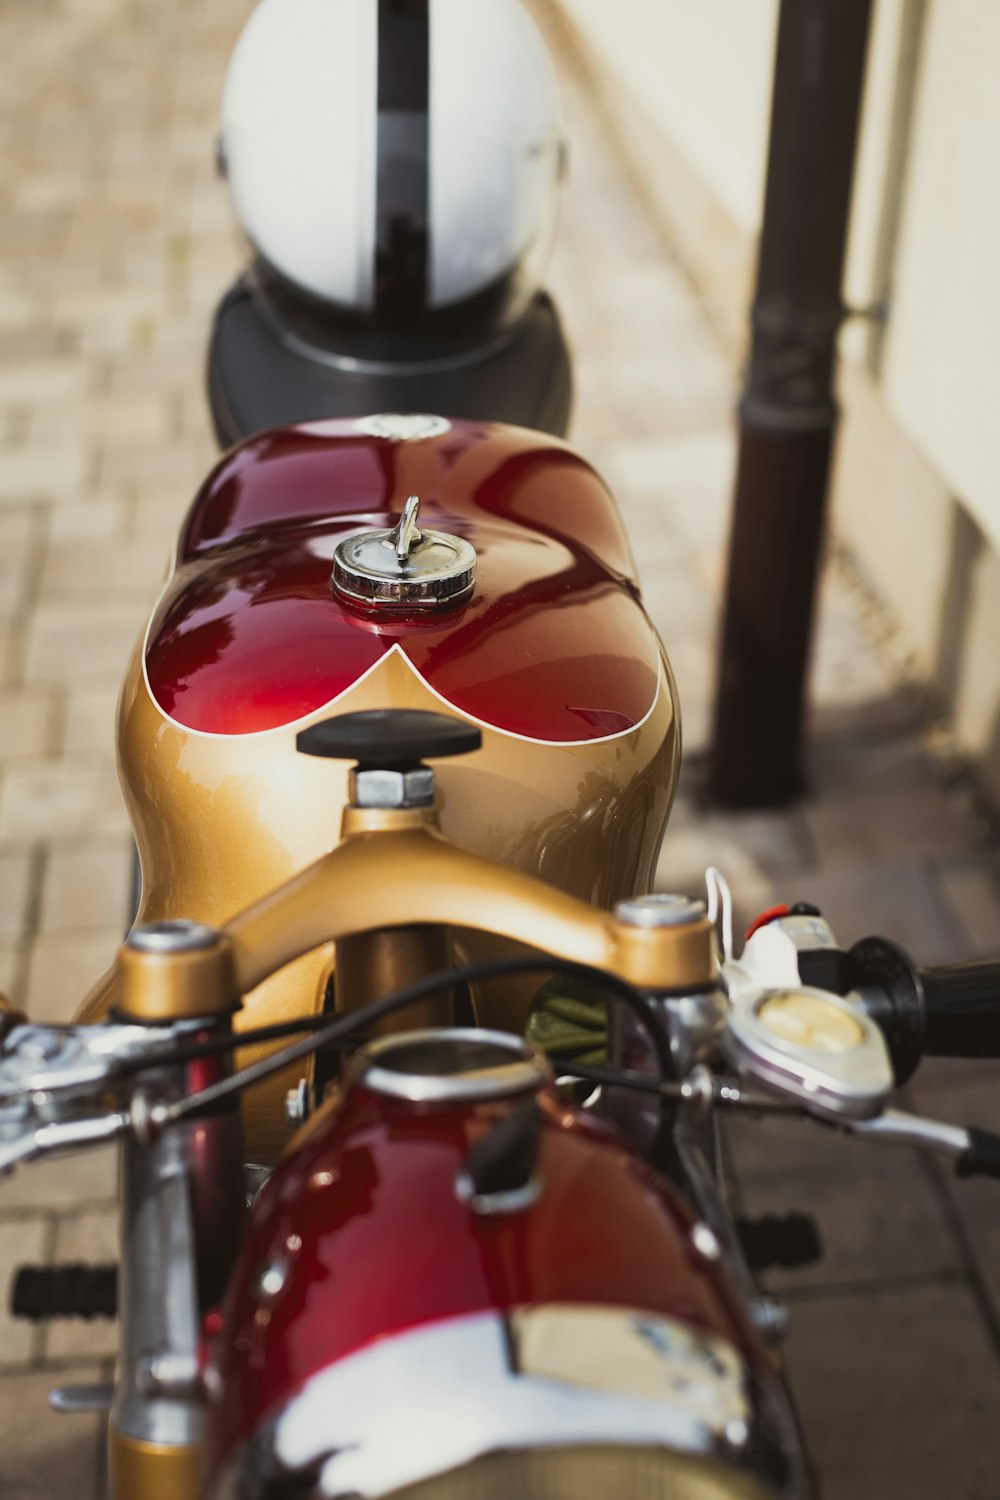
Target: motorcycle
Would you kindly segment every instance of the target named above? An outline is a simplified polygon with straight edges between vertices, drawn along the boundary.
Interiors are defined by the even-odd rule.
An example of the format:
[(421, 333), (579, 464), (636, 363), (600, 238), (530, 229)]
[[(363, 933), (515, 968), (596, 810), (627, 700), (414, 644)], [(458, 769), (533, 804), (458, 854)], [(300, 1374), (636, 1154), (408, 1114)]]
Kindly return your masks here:
[[(692, 1500), (792, 1500), (809, 1492), (802, 1446), (777, 1358), (783, 1311), (754, 1281), (766, 1261), (815, 1254), (809, 1225), (739, 1226), (728, 1210), (717, 1123), (725, 1111), (782, 1112), (869, 1138), (914, 1142), (950, 1155), (963, 1175), (1000, 1173), (1000, 1141), (896, 1111), (889, 1097), (928, 1051), (977, 1055), (996, 1046), (997, 966), (925, 971), (876, 938), (842, 951), (815, 910), (772, 911), (736, 955), (726, 883), (710, 871), (706, 903), (648, 892), (679, 769), (679, 711), (668, 659), (643, 609), (627, 537), (603, 481), (565, 442), (570, 363), (547, 295), (497, 276), (486, 300), (507, 309), (498, 326), (421, 314), (393, 334), (286, 283), (263, 250), (219, 310), (209, 364), (213, 416), (226, 452), (195, 500), (179, 534), (174, 568), (127, 671), (119, 708), (120, 767), (143, 873), (137, 923), (70, 1027), (0, 1016), (0, 1170), (117, 1139), (123, 1151), (120, 1266), (23, 1270), (13, 1295), (22, 1316), (120, 1313), (120, 1359), (114, 1389), (65, 1387), (53, 1399), (64, 1410), (107, 1409), (114, 1500), (399, 1500), (625, 1494)], [(427, 239), (409, 207), (377, 218), (387, 228), (372, 295), (397, 313)], [(379, 6), (380, 41), (391, 58), (422, 7)], [(552, 131), (536, 159), (558, 168)]]
[(202, 488), (181, 531), (176, 567), (130, 667), (121, 698), (121, 766), (145, 877), (139, 921), (74, 1027), (9, 1026), (0, 1055), (0, 1168), (108, 1139), (123, 1141), (120, 1273), (29, 1270), (17, 1279), (15, 1306), (36, 1317), (118, 1305), (122, 1346), (115, 1391), (60, 1391), (64, 1408), (109, 1404), (112, 1495), (260, 1499), (595, 1493), (794, 1497), (808, 1493), (800, 1440), (772, 1352), (783, 1330), (780, 1306), (756, 1289), (754, 1269), (803, 1254), (803, 1224), (736, 1227), (727, 1210), (715, 1125), (722, 1110), (788, 1110), (859, 1134), (926, 1144), (952, 1154), (963, 1173), (998, 1171), (995, 1139), (895, 1112), (888, 1096), (927, 1050), (987, 1051), (1000, 969), (919, 972), (893, 947), (873, 940), (842, 953), (815, 911), (773, 912), (736, 958), (726, 886), (713, 871), (709, 904), (647, 893), (678, 770), (678, 708), (666, 656), (643, 611), (614, 502), (590, 467), (558, 439), (493, 424), (393, 415), (272, 430), (231, 449)]

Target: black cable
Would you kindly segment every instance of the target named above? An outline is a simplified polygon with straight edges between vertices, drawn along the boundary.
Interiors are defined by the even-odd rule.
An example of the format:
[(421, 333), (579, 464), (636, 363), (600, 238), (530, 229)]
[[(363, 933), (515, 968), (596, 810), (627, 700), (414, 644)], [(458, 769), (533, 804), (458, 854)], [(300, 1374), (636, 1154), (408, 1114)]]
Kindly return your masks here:
[(664, 1097), (681, 1098), (683, 1086), (679, 1081), (665, 1080), (650, 1074), (589, 1065), (563, 1059), (557, 1054), (549, 1054), (548, 1058), (557, 1077), (572, 1078), (607, 1086), (654, 1094)]
[[(610, 1087), (655, 1094), (662, 1098), (681, 1100), (686, 1097), (684, 1081), (666, 1080), (635, 1071), (608, 1069), (561, 1059), (557, 1054), (551, 1054), (550, 1059), (557, 1077), (576, 1078)], [(715, 1106), (744, 1108), (752, 1113), (781, 1114), (804, 1114), (803, 1106), (794, 1101), (747, 1090), (740, 1084), (735, 1089), (730, 1081), (713, 1074), (715, 1094), (714, 1101)]]
[[(329, 1024), (327, 1013), (320, 1012), (303, 1018), (246, 1030), (229, 1030), (222, 1034), (209, 1036), (196, 1041), (126, 1058), (116, 1065), (116, 1077), (153, 1068), (174, 1067), (209, 1056), (257, 1046), (292, 1035), (317, 1030)], [(339, 1044), (347, 1052), (371, 1039), (366, 1035), (349, 1036)]]
[[(611, 994), (622, 1000), (644, 1025), (654, 1045), (662, 1079), (671, 1072), (670, 1043), (659, 1016), (640, 991), (626, 981), (595, 966), (542, 956), (528, 958), (518, 957), (491, 960), (431, 975), (344, 1015), (308, 1037), (197, 1092), (166, 1106), (165, 1121), (172, 1122), (188, 1117), (241, 1090), (277, 1073), (295, 1062), (361, 1028), (367, 1029), (386, 1016), (446, 987), (515, 974), (542, 971), (562, 972), (599, 983)], [(248, 1045), (248, 1033), (243, 1033), (237, 1045)]]

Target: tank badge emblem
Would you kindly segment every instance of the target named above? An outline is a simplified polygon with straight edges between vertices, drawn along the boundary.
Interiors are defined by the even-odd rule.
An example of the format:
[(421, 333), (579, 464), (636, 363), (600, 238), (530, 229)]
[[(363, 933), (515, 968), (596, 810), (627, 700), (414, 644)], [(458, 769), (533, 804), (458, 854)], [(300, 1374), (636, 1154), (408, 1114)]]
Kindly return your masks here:
[(443, 435), (451, 430), (451, 424), (447, 419), (429, 414), (382, 413), (360, 419), (355, 422), (355, 430), (363, 434), (396, 442), (412, 442)]

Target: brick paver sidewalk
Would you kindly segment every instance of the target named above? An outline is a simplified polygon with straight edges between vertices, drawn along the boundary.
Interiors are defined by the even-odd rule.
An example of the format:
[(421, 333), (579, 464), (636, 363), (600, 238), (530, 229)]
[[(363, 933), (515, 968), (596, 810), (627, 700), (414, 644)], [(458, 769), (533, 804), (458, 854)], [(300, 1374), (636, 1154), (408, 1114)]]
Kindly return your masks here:
[[(212, 455), (201, 381), (209, 313), (241, 261), (224, 190), (213, 178), (212, 151), (224, 65), (248, 0), (8, 0), (0, 11), (0, 909), (0, 986), (39, 1017), (67, 1018), (120, 939), (128, 886), (128, 832), (113, 765), (113, 707), (122, 666), (154, 597), (176, 526)], [(568, 61), (565, 67), (573, 168), (552, 280), (577, 356), (577, 442), (616, 487), (634, 540), (649, 608), (670, 649), (685, 706), (687, 764), (658, 879), (663, 887), (694, 889), (707, 862), (728, 872), (744, 915), (781, 897), (818, 899), (846, 941), (881, 929), (926, 961), (1000, 950), (996, 828), (979, 804), (883, 621), (845, 559), (828, 569), (818, 646), (811, 795), (786, 814), (724, 817), (699, 805), (700, 756), (706, 741), (731, 468), (734, 373), (607, 143)], [(1000, 1295), (1000, 1188), (952, 1185), (937, 1166), (800, 1127), (747, 1124), (731, 1134), (748, 1210), (816, 1212), (828, 1244), (822, 1265), (774, 1279), (792, 1303), (790, 1369), (827, 1500), (995, 1500), (1000, 1441), (997, 1299)], [(105, 1378), (113, 1330), (70, 1325), (35, 1331), (0, 1314), (0, 1492), (6, 1500), (92, 1500), (103, 1487), (99, 1423), (50, 1414), (44, 1394), (56, 1381)], [(113, 1257), (113, 1161), (97, 1155), (49, 1165), (0, 1185), (0, 1294), (20, 1261)], [(996, 1069), (956, 1064), (929, 1068), (913, 1096), (927, 1110), (1000, 1128)]]

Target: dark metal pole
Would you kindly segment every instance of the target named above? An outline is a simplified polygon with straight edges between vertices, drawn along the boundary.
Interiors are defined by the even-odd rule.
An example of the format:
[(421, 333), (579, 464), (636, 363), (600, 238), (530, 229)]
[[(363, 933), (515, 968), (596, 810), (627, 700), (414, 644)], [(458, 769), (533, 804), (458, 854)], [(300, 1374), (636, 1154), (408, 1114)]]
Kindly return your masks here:
[(831, 453), (838, 412), (833, 391), (834, 344), (843, 313), (841, 286), (871, 0), (781, 0), (765, 200), (752, 321), (751, 353), (740, 410), (740, 439), (709, 788), (715, 801), (730, 806), (780, 805), (802, 789), (800, 750), (804, 692)]

